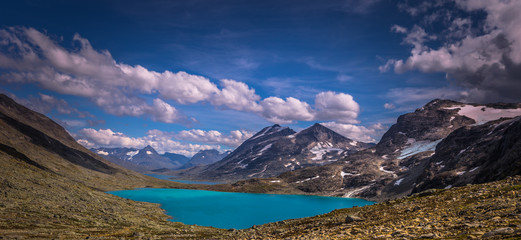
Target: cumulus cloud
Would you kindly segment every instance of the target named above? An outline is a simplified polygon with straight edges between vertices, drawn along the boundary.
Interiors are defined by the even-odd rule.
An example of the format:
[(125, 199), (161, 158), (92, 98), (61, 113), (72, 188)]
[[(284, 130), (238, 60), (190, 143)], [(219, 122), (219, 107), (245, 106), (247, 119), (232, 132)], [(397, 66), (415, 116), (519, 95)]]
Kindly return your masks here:
[(239, 82), (232, 80), (226, 79), (221, 80), (222, 90), (216, 92), (214, 96), (211, 101), (213, 105), (219, 106), (224, 105), (231, 109), (235, 110), (253, 112), (257, 112), (261, 111), (261, 106), (257, 102), (261, 97), (255, 94), (255, 90), (248, 87), (245, 83)]
[(284, 124), (290, 123), (296, 120), (310, 121), (314, 119), (314, 113), (308, 103), (299, 100), (295, 98), (291, 97), (286, 98), (285, 100), (277, 97), (268, 97), (261, 102), (262, 110), (262, 116), (271, 122)]
[[(16, 83), (35, 83), (43, 88), (60, 93), (88, 98), (107, 113), (120, 116), (149, 116), (152, 120), (168, 123), (183, 123), (187, 125), (196, 120), (187, 117), (167, 101), (170, 100), (182, 104), (209, 103), (216, 107), (254, 113), (274, 123), (291, 123), (295, 121), (333, 120), (345, 123), (355, 123), (359, 110), (358, 104), (353, 100), (352, 96), (344, 93), (322, 92), (315, 95), (315, 107), (294, 97), (281, 98), (272, 96), (263, 99), (245, 83), (229, 79), (222, 79), (219, 87), (206, 77), (190, 74), (182, 71), (175, 73), (167, 70), (162, 72), (151, 71), (139, 65), (132, 66), (117, 62), (107, 50), (99, 51), (94, 49), (88, 40), (75, 33), (73, 41), (77, 48), (70, 50), (63, 47), (48, 36), (32, 28), (11, 27), (0, 30), (0, 69), (7, 69), (0, 76), (1, 81)], [(143, 96), (152, 96), (153, 102), (146, 101)]]
[(236, 148), (246, 140), (253, 136), (253, 132), (242, 130), (236, 130), (232, 131), (227, 135), (215, 130), (206, 131), (198, 129), (191, 129), (182, 131), (174, 135), (175, 139), (190, 141), (198, 142), (202, 142), (208, 144), (214, 144), (223, 145)]
[[(451, 3), (461, 10), (468, 12), (482, 11), (487, 14), (485, 19), (459, 17), (453, 10), (442, 22), (449, 31), (442, 32), (435, 38), (442, 41), (442, 47), (430, 47), (429, 41), (433, 40), (433, 36), (426, 33), (422, 27), (416, 26), (409, 30), (399, 26), (393, 27), (393, 31), (406, 34), (403, 42), (412, 46), (411, 54), (406, 60), (396, 59), (391, 59), (384, 65), (379, 67), (381, 71), (386, 71), (392, 68), (398, 73), (414, 70), (425, 72), (442, 72), (447, 73), (448, 79), (458, 87), (466, 89), (468, 94), (465, 98), (466, 101), (480, 102), (503, 101), (521, 101), (521, 53), (521, 14), (521, 2), (497, 0), (484, 1), (457, 0)], [(413, 15), (427, 11), (423, 9), (433, 7), (439, 7), (443, 4), (432, 4), (414, 8), (404, 8)], [(478, 26), (473, 30), (471, 26)]]
[(90, 128), (86, 128), (79, 131), (76, 136), (78, 142), (88, 148), (99, 147), (116, 147), (143, 148), (148, 145), (150, 145), (160, 153), (168, 152), (182, 154), (187, 156), (191, 156), (201, 150), (214, 149), (220, 149), (220, 145), (193, 144), (180, 142), (173, 139), (171, 135), (157, 130), (147, 132), (147, 135), (142, 137), (130, 137), (120, 132), (115, 132), (110, 129), (100, 129), (98, 130)]
[(360, 110), (357, 102), (355, 102), (352, 96), (348, 94), (341, 93), (337, 93), (330, 91), (326, 92), (322, 92), (316, 95), (315, 102), (315, 108), (318, 109), (314, 120), (335, 120), (342, 123), (358, 123), (356, 119)]
[(372, 143), (376, 142), (383, 134), (386, 129), (383, 125), (379, 123), (366, 127), (358, 125), (350, 124), (346, 124), (334, 122), (321, 123), (321, 124), (346, 137), (356, 141)]

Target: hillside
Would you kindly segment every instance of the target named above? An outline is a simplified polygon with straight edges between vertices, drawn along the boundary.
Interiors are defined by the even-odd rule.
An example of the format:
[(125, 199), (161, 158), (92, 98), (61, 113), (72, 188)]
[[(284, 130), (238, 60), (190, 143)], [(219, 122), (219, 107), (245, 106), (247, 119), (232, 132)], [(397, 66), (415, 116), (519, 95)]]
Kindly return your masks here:
[(99, 237), (116, 235), (128, 237), (153, 230), (158, 234), (166, 230), (169, 234), (178, 233), (180, 237), (212, 236), (220, 231), (204, 228), (193, 229), (183, 225), (166, 221), (167, 217), (156, 204), (143, 203), (125, 200), (103, 192), (103, 191), (144, 187), (179, 187), (184, 185), (145, 176), (110, 163), (79, 145), (62, 127), (43, 115), (32, 111), (18, 104), (4, 95), (0, 96), (0, 236), (8, 238), (29, 238), (40, 239), (55, 238), (76, 239), (91, 236)]

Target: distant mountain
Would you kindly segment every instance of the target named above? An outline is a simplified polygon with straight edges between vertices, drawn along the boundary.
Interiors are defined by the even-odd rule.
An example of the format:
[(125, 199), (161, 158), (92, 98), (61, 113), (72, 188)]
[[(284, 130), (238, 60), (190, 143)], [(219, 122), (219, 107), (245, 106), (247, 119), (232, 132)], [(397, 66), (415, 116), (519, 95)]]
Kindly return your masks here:
[(397, 121), (383, 136), (380, 142), (373, 148), (354, 153), (341, 160), (329, 165), (302, 169), (282, 174), (280, 178), (297, 188), (306, 192), (319, 192), (323, 194), (370, 198), (375, 200), (392, 198), (431, 188), (445, 188), (489, 181), (498, 180), (521, 172), (521, 149), (520, 145), (521, 137), (520, 121), (521, 104), (490, 104), (486, 105), (468, 104), (445, 100), (434, 100), (414, 112), (400, 116)]
[(176, 162), (179, 163), (175, 165), (182, 165), (180, 166), (187, 164), (190, 160), (191, 159), (181, 154), (179, 154), (166, 152), (163, 154), (160, 155), (169, 159), (173, 162)]
[(284, 172), (309, 166), (315, 166), (330, 163), (369, 146), (368, 144), (357, 142), (344, 137), (333, 131), (319, 124), (314, 125), (298, 133), (287, 127), (282, 127), (276, 124), (265, 128), (246, 141), (226, 157), (219, 161), (205, 167), (191, 169), (179, 173), (180, 176), (211, 179), (241, 179), (265, 177), (271, 177), (276, 176)]
[(182, 168), (189, 168), (197, 166), (203, 166), (211, 164), (221, 160), (222, 159), (231, 153), (231, 151), (227, 151), (221, 154), (218, 150), (212, 149), (209, 150), (202, 150), (195, 154)]
[(188, 158), (182, 155), (170, 153), (158, 154), (156, 150), (150, 146), (147, 146), (142, 149), (128, 148), (96, 148), (91, 150), (99, 155), (112, 162), (129, 169), (140, 172), (146, 172), (158, 169), (178, 169), (186, 163)]

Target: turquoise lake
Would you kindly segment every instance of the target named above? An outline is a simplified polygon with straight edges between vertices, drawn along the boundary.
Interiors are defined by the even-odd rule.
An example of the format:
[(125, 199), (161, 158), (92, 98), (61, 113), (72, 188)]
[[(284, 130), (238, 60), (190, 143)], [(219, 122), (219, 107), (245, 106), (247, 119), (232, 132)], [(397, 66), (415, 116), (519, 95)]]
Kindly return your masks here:
[(177, 189), (166, 189), (146, 188), (133, 190), (113, 191), (108, 193), (121, 197), (135, 200), (162, 204), (161, 208), (165, 209), (167, 214), (172, 217), (171, 221), (228, 229), (232, 228), (242, 229), (261, 224), (289, 219), (313, 216), (329, 212), (335, 209), (374, 204), (363, 199), (349, 198), (293, 195), (260, 194), (220, 192), (199, 190)]

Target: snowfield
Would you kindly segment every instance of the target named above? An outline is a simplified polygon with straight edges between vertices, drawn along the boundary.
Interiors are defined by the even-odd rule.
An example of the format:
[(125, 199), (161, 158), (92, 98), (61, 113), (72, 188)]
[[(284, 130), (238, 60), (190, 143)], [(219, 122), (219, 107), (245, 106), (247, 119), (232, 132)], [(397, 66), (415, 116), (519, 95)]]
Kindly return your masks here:
[(521, 115), (521, 108), (515, 109), (499, 109), (486, 107), (482, 106), (463, 105), (461, 106), (449, 107), (444, 109), (460, 109), (458, 112), (459, 115), (468, 117), (476, 121), (476, 125), (480, 125), (490, 121), (496, 120), (502, 118), (512, 118)]
[[(430, 151), (434, 151), (437, 145), (443, 139), (440, 139), (436, 141), (416, 141), (412, 142), (409, 146), (401, 150), (401, 153), (398, 159), (403, 159), (416, 154), (423, 152)], [(410, 138), (407, 142), (409, 143)]]

